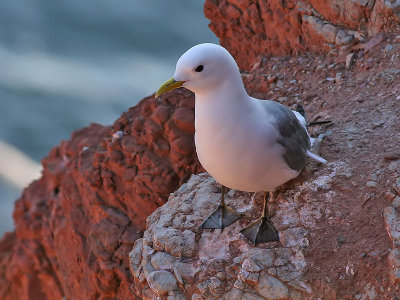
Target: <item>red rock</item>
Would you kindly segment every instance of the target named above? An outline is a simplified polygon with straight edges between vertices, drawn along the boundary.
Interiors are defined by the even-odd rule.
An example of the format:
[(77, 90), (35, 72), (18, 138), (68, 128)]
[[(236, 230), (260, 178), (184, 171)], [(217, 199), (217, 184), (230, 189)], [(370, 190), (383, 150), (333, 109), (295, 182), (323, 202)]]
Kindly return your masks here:
[[(130, 289), (133, 279), (129, 272), (128, 255), (134, 240), (141, 236), (148, 215), (167, 200), (169, 194), (187, 179), (190, 174), (202, 170), (196, 158), (193, 142), (193, 112), (193, 96), (177, 90), (159, 103), (151, 96), (121, 116), (111, 128), (93, 124), (74, 133), (69, 141), (64, 141), (52, 150), (43, 161), (44, 171), (41, 179), (32, 183), (16, 203), (14, 214), (16, 229), (15, 233), (6, 234), (0, 242), (0, 299), (60, 299), (64, 296), (69, 299), (129, 299), (133, 296)], [(177, 123), (180, 139), (178, 143), (174, 134), (165, 131), (167, 121)], [(176, 160), (168, 153), (171, 146), (177, 151), (185, 153), (187, 161), (183, 164), (181, 156)]]
[[(330, 0), (326, 1), (312, 0), (301, 1), (259, 0), (254, 1), (242, 0), (206, 0), (204, 7), (205, 15), (211, 22), (209, 26), (220, 39), (220, 44), (228, 49), (236, 59), (241, 69), (248, 71), (264, 57), (269, 55), (282, 56), (306, 51), (319, 52), (328, 52), (334, 50), (340, 51), (347, 49), (349, 44), (363, 41), (358, 39), (360, 35), (367, 34), (373, 36), (383, 28), (393, 26), (399, 22), (399, 18), (396, 14), (396, 5), (388, 1), (354, 1)], [(336, 39), (336, 35), (339, 29), (347, 31), (345, 38)]]
[(228, 15), (234, 19), (240, 18), (238, 17), (241, 15), (241, 11), (235, 7), (231, 5), (227, 7), (227, 13), (226, 11), (227, 15)]
[(155, 140), (153, 147), (154, 145), (154, 149), (157, 154), (162, 155), (164, 156), (168, 154), (170, 149), (169, 143), (165, 140), (164, 139), (160, 139), (156, 141)]
[(192, 151), (194, 146), (194, 142), (193, 137), (185, 136), (181, 136), (174, 140), (171, 145), (173, 150), (178, 152), (186, 156), (187, 155)]
[[(148, 97), (122, 115), (112, 126), (106, 127), (94, 124), (73, 133), (70, 140), (61, 142), (42, 162), (44, 169), (42, 178), (32, 183), (16, 202), (13, 215), (15, 222), (15, 232), (7, 234), (0, 240), (0, 300), (23, 299), (132, 299), (136, 283), (129, 271), (128, 253), (131, 249), (131, 245), (144, 231), (146, 217), (166, 201), (170, 193), (174, 191), (194, 173), (203, 171), (194, 152), (193, 133), (194, 102), (192, 93), (180, 89), (162, 96), (157, 102), (153, 97)], [(255, 72), (261, 68), (265, 57), (272, 55), (285, 55), (307, 51), (329, 51), (348, 46), (347, 42), (358, 41), (349, 30), (361, 27), (371, 36), (383, 28), (399, 21), (389, 1), (368, 1), (375, 6), (363, 6), (361, 1), (345, 1), (333, 0), (326, 1), (206, 0), (204, 8), (205, 15), (211, 20), (210, 27), (220, 39), (222, 45), (232, 53), (242, 69)], [(275, 80), (259, 79), (254, 76), (245, 79), (247, 89), (253, 92), (267, 92)]]
[(137, 173), (137, 167), (135, 166), (136, 167), (129, 168), (124, 171), (124, 179), (127, 181), (132, 181), (136, 175)]
[(153, 116), (155, 121), (160, 124), (164, 123), (169, 119), (170, 113), (170, 109), (168, 106), (164, 105), (159, 105), (156, 109), (154, 114)]
[(194, 134), (194, 110), (188, 107), (178, 107), (173, 114), (172, 119), (177, 126), (181, 129), (188, 132), (189, 133)]

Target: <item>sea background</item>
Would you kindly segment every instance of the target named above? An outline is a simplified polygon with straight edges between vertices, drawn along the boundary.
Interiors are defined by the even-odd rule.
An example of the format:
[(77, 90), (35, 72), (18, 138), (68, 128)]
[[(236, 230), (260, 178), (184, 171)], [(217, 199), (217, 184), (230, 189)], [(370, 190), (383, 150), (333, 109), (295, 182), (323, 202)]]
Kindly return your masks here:
[(203, 1), (183, 0), (158, 1), (152, 0), (84, 0), (1, 0), (0, 5), (0, 196), (0, 235), (13, 229), (12, 213), (15, 200), (20, 196), (23, 187), (39, 166), (40, 160), (45, 157), (52, 147), (69, 138), (72, 132), (93, 122), (109, 126), (124, 111), (155, 91), (159, 85), (173, 75), (176, 61), (184, 51), (196, 44), (204, 42), (219, 42), (208, 26), (208, 21), (203, 14)]

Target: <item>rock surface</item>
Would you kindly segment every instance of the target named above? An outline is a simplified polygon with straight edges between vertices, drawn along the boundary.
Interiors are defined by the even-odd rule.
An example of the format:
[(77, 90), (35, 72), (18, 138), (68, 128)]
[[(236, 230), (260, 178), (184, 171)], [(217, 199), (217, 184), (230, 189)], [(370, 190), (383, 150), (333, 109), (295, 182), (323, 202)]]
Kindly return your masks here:
[(142, 235), (147, 216), (166, 201), (169, 193), (173, 191), (193, 173), (202, 170), (195, 155), (193, 143), (193, 132), (194, 103), (192, 93), (185, 91), (177, 91), (157, 101), (152, 97), (146, 99), (124, 114), (110, 128), (94, 124), (74, 133), (70, 141), (64, 141), (43, 160), (44, 172), (41, 179), (31, 184), (16, 203), (14, 214), (16, 228), (15, 233), (6, 235), (0, 243), (0, 299), (61, 299), (64, 295), (68, 299), (132, 299), (131, 286), (134, 280), (129, 271), (128, 254), (134, 241)]
[[(169, 201), (149, 217), (143, 239), (137, 240), (131, 254), (131, 266), (137, 287), (144, 299), (175, 299), (297, 299), (394, 299), (400, 292), (398, 284), (399, 268), (398, 248), (395, 243), (398, 236), (400, 181), (400, 157), (397, 144), (400, 120), (398, 101), (400, 97), (400, 70), (392, 66), (400, 61), (400, 39), (393, 37), (386, 41), (381, 40), (366, 54), (356, 53), (357, 58), (349, 69), (345, 65), (345, 57), (332, 59), (324, 56), (306, 56), (271, 59), (251, 74), (243, 74), (247, 90), (255, 97), (274, 99), (292, 107), (297, 103), (303, 103), (310, 120), (331, 119), (336, 123), (328, 126), (310, 128), (313, 136), (322, 138), (316, 144), (321, 155), (329, 161), (327, 167), (309, 163), (299, 177), (282, 188), (270, 208), (275, 223), (280, 232), (281, 243), (264, 244), (254, 248), (238, 232), (260, 214), (261, 208), (261, 194), (252, 201), (252, 194), (229, 191), (227, 204), (245, 213), (244, 218), (223, 231), (199, 230), (199, 225), (217, 205), (220, 189), (206, 174), (195, 176), (172, 195)], [(162, 296), (147, 283), (148, 274), (163, 269), (174, 276), (179, 285)], [(393, 45), (394, 52), (386, 52), (388, 43)]]
[[(200, 230), (199, 227), (206, 217), (217, 207), (220, 194), (220, 187), (207, 173), (194, 176), (169, 197), (169, 201), (150, 216), (147, 222), (147, 229), (142, 239), (138, 239), (130, 255), (132, 273), (135, 277), (136, 287), (141, 287), (143, 299), (154, 299), (158, 296), (184, 295), (187, 299), (241, 299), (251, 296), (260, 299), (295, 299), (310, 292), (311, 288), (300, 279), (306, 264), (302, 250), (308, 246), (305, 230), (297, 224), (282, 224), (283, 219), (276, 215), (274, 219), (278, 228), (286, 228), (280, 232), (282, 244), (275, 243), (273, 247), (265, 244), (254, 248), (239, 232), (249, 220), (261, 213), (255, 207), (250, 193), (231, 191), (227, 194), (226, 204), (245, 215), (244, 220), (235, 223), (224, 230)], [(163, 272), (163, 278), (158, 281), (171, 281), (173, 275), (177, 284), (164, 285), (169, 290), (161, 290), (154, 284), (153, 273)], [(255, 198), (258, 202), (262, 202), (261, 195)], [(172, 248), (169, 243), (175, 244)], [(279, 199), (286, 196), (282, 194)]]
[[(387, 198), (391, 201), (391, 205), (387, 207), (383, 210), (384, 221), (387, 232), (392, 244), (392, 247), (389, 251), (388, 259), (389, 269), (390, 267), (389, 275), (390, 281), (394, 284), (400, 284), (400, 226), (399, 207), (400, 200), (400, 176), (399, 176), (393, 186), (391, 190), (397, 194), (389, 192), (386, 194)], [(400, 170), (400, 163), (394, 162), (392, 165), (393, 170)]]
[[(216, 298), (228, 294), (230, 298), (257, 299), (264, 297), (303, 299), (313, 295), (325, 299), (395, 299), (400, 293), (397, 283), (399, 278), (398, 229), (400, 202), (399, 104), (400, 96), (400, 29), (392, 34), (379, 34), (358, 44), (351, 43), (352, 54), (346, 69), (346, 52), (341, 56), (304, 55), (293, 57), (265, 57), (271, 53), (291, 53), (299, 41), (291, 40), (291, 27), (267, 51), (258, 47), (263, 41), (255, 9), (259, 3), (254, 1), (209, 1), (205, 3), (217, 14), (229, 9), (229, 16), (237, 16), (239, 26), (231, 33), (225, 16), (212, 17), (213, 26), (222, 26), (219, 36), (244, 69), (251, 65), (251, 72), (242, 74), (248, 92), (255, 97), (275, 100), (292, 107), (301, 102), (305, 108), (310, 121), (328, 119), (335, 120), (333, 125), (310, 128), (314, 137), (320, 137), (319, 151), (329, 162), (327, 167), (309, 164), (299, 178), (282, 188), (280, 195), (271, 206), (271, 213), (281, 233), (281, 243), (253, 248), (238, 234), (239, 229), (258, 215), (261, 209), (259, 197), (253, 203), (249, 194), (231, 191), (228, 198), (233, 202), (243, 198), (245, 218), (222, 233), (210, 231), (198, 232), (198, 221), (215, 207), (210, 205), (198, 213), (182, 199), (187, 196), (182, 188), (174, 194), (172, 204), (156, 211), (148, 220), (149, 229), (141, 240), (147, 216), (165, 202), (170, 192), (174, 191), (194, 173), (202, 172), (193, 148), (193, 98), (190, 92), (178, 91), (163, 96), (159, 102), (149, 97), (124, 114), (110, 127), (94, 125), (75, 132), (69, 141), (64, 141), (43, 160), (44, 170), (42, 178), (29, 186), (17, 202), (14, 214), (16, 231), (5, 235), (0, 242), (0, 299), (132, 299), (159, 294), (168, 299), (183, 299), (188, 295), (200, 300), (203, 293)], [(366, 23), (360, 23), (360, 32), (372, 31), (381, 25), (390, 24), (397, 1), (371, 1), (374, 5)], [(339, 23), (350, 18), (346, 13), (332, 19), (320, 12), (321, 17), (314, 11), (300, 14), (316, 24), (323, 34), (336, 27), (348, 33), (352, 25)], [(270, 1), (263, 19), (271, 18), (271, 29), (280, 27), (280, 3), (286, 7), (292, 6), (291, 1)], [(200, 175), (205, 181), (197, 184), (205, 193), (199, 204), (218, 198), (215, 183), (205, 175)], [(174, 219), (173, 203), (181, 201), (188, 208)], [(310, 38), (321, 51), (327, 51), (325, 37), (319, 42)], [(315, 10), (325, 10), (321, 1), (303, 1), (313, 5)], [(312, 50), (300, 31), (302, 50)], [(340, 1), (349, 5), (368, 5), (366, 1)], [(286, 17), (296, 16), (297, 1)], [(170, 224), (154, 233), (154, 224)], [(323, 18), (331, 22), (323, 25), (311, 17)], [(385, 14), (374, 13), (386, 6), (392, 6)], [(339, 30), (334, 38), (348, 39)], [(246, 41), (246, 48), (237, 44), (237, 40)], [(363, 37), (354, 32), (354, 38), (361, 41)], [(337, 43), (331, 49), (344, 48)], [(200, 263), (192, 268), (193, 261)], [(130, 263), (135, 274), (130, 273)]]
[(354, 1), (332, 0), (323, 1), (317, 0), (287, 1), (273, 0), (206, 0), (204, 9), (206, 17), (212, 21), (209, 26), (220, 39), (221, 44), (233, 54), (242, 70), (253, 71), (267, 54), (276, 56), (294, 54), (308, 51), (329, 53), (336, 52), (348, 52), (357, 44), (364, 42), (368, 36), (373, 36), (383, 29), (389, 28), (399, 22), (400, 16), (400, 2), (383, 0), (362, 0)]

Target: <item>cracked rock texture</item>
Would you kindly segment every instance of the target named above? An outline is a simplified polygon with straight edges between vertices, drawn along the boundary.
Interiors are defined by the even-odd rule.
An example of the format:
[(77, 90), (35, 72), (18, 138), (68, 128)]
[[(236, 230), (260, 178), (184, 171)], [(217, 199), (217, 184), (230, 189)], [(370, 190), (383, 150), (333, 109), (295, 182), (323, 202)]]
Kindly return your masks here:
[(372, 36), (384, 29), (389, 28), (400, 21), (400, 0), (358, 0), (354, 1), (332, 0), (305, 0), (301, 1), (285, 0), (206, 0), (204, 9), (206, 17), (212, 22), (209, 26), (220, 39), (220, 43), (230, 51), (237, 60), (240, 67), (247, 71), (255, 69), (263, 58), (268, 54), (276, 56), (295, 54), (306, 51), (332, 53), (332, 51), (343, 52), (349, 52), (354, 45), (364, 41), (368, 36)]
[[(273, 246), (264, 244), (254, 248), (239, 232), (251, 219), (261, 213), (262, 194), (252, 200), (252, 194), (231, 190), (226, 197), (226, 203), (246, 216), (224, 230), (202, 230), (198, 228), (204, 220), (218, 205), (220, 194), (220, 187), (207, 173), (193, 175), (191, 179), (170, 196), (169, 201), (150, 216), (147, 221), (147, 229), (143, 237), (137, 240), (130, 255), (131, 268), (135, 278), (136, 287), (141, 289), (143, 299), (155, 299), (159, 296), (171, 299), (300, 299), (311, 292), (311, 288), (302, 280), (302, 273), (306, 264), (302, 250), (308, 246), (307, 231), (302, 225), (296, 208), (297, 204), (292, 200), (286, 200), (286, 194), (281, 194), (275, 208), (280, 212), (273, 219), (280, 232), (282, 244), (277, 243)], [(288, 223), (285, 215), (290, 215), (289, 219), (297, 221)], [(303, 193), (301, 188), (298, 194)], [(308, 186), (301, 187), (306, 190)]]
[(173, 191), (193, 173), (202, 170), (195, 155), (193, 144), (193, 132), (194, 104), (192, 94), (186, 91), (177, 91), (158, 101), (151, 97), (146, 99), (124, 114), (110, 128), (94, 124), (74, 133), (69, 141), (64, 141), (43, 160), (44, 172), (41, 179), (31, 184), (16, 203), (14, 214), (16, 228), (14, 233), (6, 234), (0, 243), (0, 300), (28, 299), (36, 300), (60, 299), (64, 296), (68, 299), (131, 299), (133, 278), (129, 270), (128, 255), (134, 241), (142, 235), (147, 216), (166, 201), (169, 193)]
[[(388, 257), (388, 262), (390, 269), (389, 275), (390, 279), (393, 284), (400, 284), (400, 219), (399, 215), (400, 199), (400, 177), (398, 177), (392, 189), (393, 192), (386, 193), (386, 197), (391, 201), (391, 205), (385, 208), (383, 212), (385, 227), (392, 244)], [(393, 162), (393, 166), (394, 165), (393, 169), (400, 170), (400, 163)]]
[[(193, 97), (190, 92), (179, 90), (163, 95), (159, 101), (150, 96), (125, 113), (111, 126), (92, 125), (72, 133), (71, 139), (54, 148), (43, 161), (44, 170), (42, 178), (32, 183), (17, 201), (14, 213), (16, 231), (4, 235), (0, 242), (0, 300), (73, 299), (133, 299), (159, 297), (166, 299), (202, 298), (255, 299), (316, 299), (397, 299), (400, 293), (399, 278), (400, 155), (399, 151), (400, 113), (400, 28), (390, 27), (393, 33), (379, 34), (370, 39), (366, 36), (395, 20), (399, 1), (267, 1), (210, 1), (206, 3), (206, 15), (211, 17), (212, 27), (246, 72), (243, 77), (248, 92), (254, 97), (278, 101), (292, 108), (300, 102), (304, 106), (310, 121), (330, 119), (334, 124), (310, 128), (312, 136), (320, 138), (319, 153), (330, 162), (327, 166), (308, 164), (300, 177), (284, 186), (271, 204), (270, 211), (281, 234), (281, 243), (253, 247), (237, 232), (261, 213), (261, 199), (242, 192), (229, 191), (228, 203), (245, 213), (244, 218), (223, 231), (198, 230), (198, 225), (214, 209), (219, 196), (217, 184), (205, 174), (194, 178), (171, 196), (171, 202), (148, 217), (147, 230), (141, 240), (147, 217), (192, 175), (203, 171), (196, 158), (193, 142)], [(272, 54), (300, 53), (307, 50), (330, 51), (329, 55), (306, 54), (284, 57), (267, 57)], [(345, 45), (351, 45), (351, 56), (337, 56), (335, 51), (347, 51)], [(340, 17), (331, 17), (333, 4), (340, 6)], [(349, 14), (353, 7), (362, 7), (361, 12)], [(368, 17), (355, 27), (360, 14)], [(341, 23), (352, 18), (355, 24)], [(318, 28), (322, 33), (312, 38)], [(282, 24), (282, 18), (289, 21), (288, 25)]]
[[(400, 292), (398, 283), (399, 271), (398, 231), (400, 200), (399, 178), (400, 174), (400, 154), (398, 150), (400, 115), (400, 70), (396, 67), (400, 61), (400, 38), (398, 34), (373, 44), (367, 54), (359, 52), (353, 66), (347, 69), (344, 60), (322, 56), (307, 56), (273, 58), (258, 67), (257, 71), (243, 76), (247, 88), (251, 95), (261, 98), (274, 99), (291, 107), (300, 102), (304, 104), (310, 120), (333, 119), (335, 124), (310, 128), (312, 136), (321, 138), (317, 141), (318, 151), (329, 163), (325, 166), (309, 162), (298, 178), (288, 183), (280, 189), (270, 207), (272, 219), (280, 232), (281, 243), (261, 244), (254, 248), (240, 235), (240, 230), (260, 215), (262, 207), (261, 194), (252, 199), (252, 194), (235, 191), (228, 192), (227, 205), (244, 213), (244, 218), (223, 230), (199, 230), (200, 223), (217, 207), (220, 194), (219, 186), (206, 174), (192, 176), (191, 180), (170, 196), (169, 201), (149, 217), (144, 237), (136, 241), (130, 256), (131, 267), (138, 293), (145, 299), (382, 299), (396, 299)], [(168, 290), (158, 288), (163, 280), (170, 282)], [(393, 49), (387, 52), (389, 44)]]

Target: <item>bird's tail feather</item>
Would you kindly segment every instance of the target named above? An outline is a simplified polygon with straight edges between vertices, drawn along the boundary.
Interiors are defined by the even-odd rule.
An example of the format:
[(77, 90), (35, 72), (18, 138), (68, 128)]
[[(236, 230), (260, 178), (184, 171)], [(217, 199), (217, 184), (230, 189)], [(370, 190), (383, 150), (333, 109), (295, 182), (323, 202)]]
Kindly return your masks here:
[[(295, 111), (294, 112), (297, 118), (304, 127), (306, 128), (309, 126), (325, 124), (329, 124), (333, 121), (316, 121), (308, 123), (307, 124), (306, 114), (304, 108), (301, 104), (298, 104)], [(309, 151), (307, 151), (307, 156), (321, 163), (326, 164), (327, 160)], [(310, 142), (312, 146), (313, 144), (315, 139), (310, 137)]]
[[(334, 122), (330, 120), (321, 121), (317, 121), (307, 122), (307, 120), (306, 113), (304, 108), (301, 104), (297, 104), (296, 108), (296, 112), (298, 112), (304, 119), (306, 123), (306, 127), (318, 125), (328, 124)], [(297, 115), (297, 117), (302, 124), (302, 121)]]
[(309, 151), (307, 151), (307, 156), (321, 163), (326, 164), (327, 162), (328, 161), (323, 158)]

